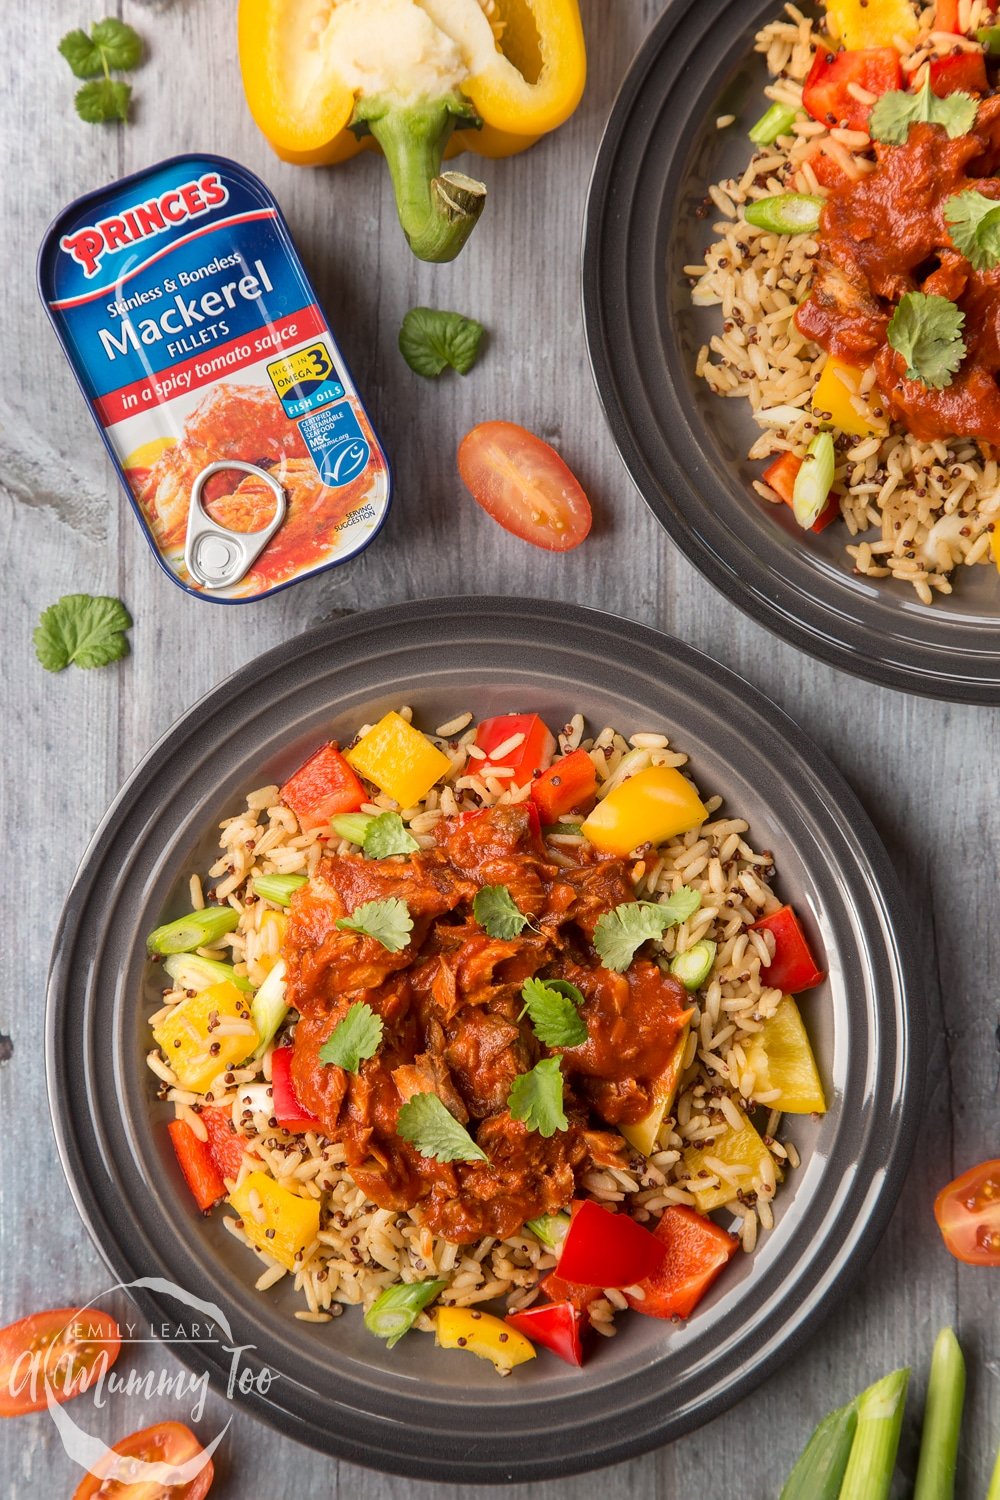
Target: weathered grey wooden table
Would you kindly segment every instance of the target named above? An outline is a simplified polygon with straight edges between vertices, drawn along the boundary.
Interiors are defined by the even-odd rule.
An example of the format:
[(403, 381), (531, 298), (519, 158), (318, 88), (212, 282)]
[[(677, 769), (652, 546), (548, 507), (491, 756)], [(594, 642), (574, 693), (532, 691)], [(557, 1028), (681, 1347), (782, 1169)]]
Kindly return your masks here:
[[(82, 125), (72, 113), (73, 79), (55, 50), (61, 34), (102, 11), (82, 0), (50, 0), (45, 5), (4, 7), (2, 337), (0, 480), (3, 526), (4, 857), (0, 1031), (12, 1037), (13, 1053), (0, 1067), (0, 1325), (37, 1308), (86, 1301), (108, 1282), (74, 1209), (53, 1149), (43, 1079), (42, 1020), (46, 965), (62, 899), (86, 842), (128, 771), (178, 714), (228, 673), (264, 649), (325, 619), (420, 595), (500, 592), (576, 600), (664, 628), (715, 654), (781, 703), (835, 757), (881, 830), (915, 909), (932, 1035), (925, 1129), (892, 1228), (852, 1292), (806, 1349), (756, 1394), (693, 1438), (598, 1476), (534, 1486), (539, 1497), (721, 1495), (747, 1500), (773, 1497), (816, 1419), (877, 1375), (911, 1361), (915, 1372), (900, 1465), (911, 1480), (927, 1360), (939, 1325), (954, 1323), (970, 1358), (970, 1380), (959, 1494), (980, 1497), (1000, 1432), (1000, 1309), (994, 1273), (962, 1269), (944, 1252), (930, 1216), (934, 1191), (960, 1169), (997, 1152), (1000, 837), (1000, 712), (912, 700), (852, 680), (797, 654), (738, 614), (678, 556), (632, 489), (606, 432), (588, 369), (581, 323), (579, 277), (581, 225), (590, 167), (615, 91), (638, 44), (666, 0), (583, 0), (592, 68), (586, 99), (571, 123), (527, 155), (486, 168), (491, 194), (486, 218), (456, 265), (432, 269), (415, 263), (399, 236), (383, 164), (369, 157), (345, 169), (309, 172), (278, 164), (250, 123), (235, 59), (233, 0), (126, 0), (122, 12), (148, 39), (149, 59), (136, 78), (135, 122), (123, 129)], [(261, 173), (277, 193), (396, 466), (396, 507), (379, 543), (354, 563), (246, 610), (213, 610), (189, 600), (161, 576), (128, 510), (34, 292), (34, 257), (46, 223), (70, 198), (168, 154), (197, 148), (232, 155)], [(471, 504), (455, 475), (455, 442), (474, 421), (497, 416), (525, 423), (563, 450), (594, 499), (596, 530), (581, 551), (556, 559), (504, 535)], [(378, 1500), (452, 1489), (386, 1477), (321, 1458), (237, 1413), (220, 1452), (215, 1495), (286, 1500), (331, 1494)], [(30, 631), (44, 606), (75, 590), (121, 595), (135, 616), (130, 659), (108, 670), (48, 676), (34, 660)], [(400, 317), (418, 302), (467, 310), (490, 328), (489, 349), (473, 376), (430, 386), (410, 373), (395, 350)], [(45, 1413), (0, 1425), (0, 1496), (68, 1495), (78, 1480)], [(145, 1400), (114, 1397), (102, 1415), (109, 1442), (158, 1416)]]

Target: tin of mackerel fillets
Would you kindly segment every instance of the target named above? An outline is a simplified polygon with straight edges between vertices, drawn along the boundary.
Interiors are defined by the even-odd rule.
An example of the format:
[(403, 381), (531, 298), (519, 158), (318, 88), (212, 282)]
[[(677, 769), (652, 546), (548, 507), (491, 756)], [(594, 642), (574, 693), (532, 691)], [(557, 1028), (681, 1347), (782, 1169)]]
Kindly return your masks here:
[(173, 581), (197, 597), (220, 603), (250, 602), (351, 558), (370, 544), (385, 519), (391, 496), (390, 467), (273, 197), (258, 177), (233, 161), (208, 154), (174, 157), (79, 199), (56, 218), (43, 239), (38, 262), (39, 292), (154, 555)]

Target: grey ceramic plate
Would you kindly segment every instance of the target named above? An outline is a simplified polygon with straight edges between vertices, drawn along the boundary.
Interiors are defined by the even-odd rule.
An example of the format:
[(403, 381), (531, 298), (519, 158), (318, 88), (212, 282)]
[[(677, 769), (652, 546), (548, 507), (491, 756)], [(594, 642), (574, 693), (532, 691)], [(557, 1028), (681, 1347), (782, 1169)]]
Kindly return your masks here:
[[(563, 605), (477, 598), (401, 605), (329, 625), (274, 649), (220, 686), (180, 720), (132, 775), (93, 840), (68, 898), (55, 947), (47, 1010), (48, 1089), (59, 1151), (77, 1205), (100, 1251), (120, 1280), (158, 1274), (227, 1309), (236, 1337), (283, 1377), (250, 1409), (305, 1443), (360, 1463), (421, 1477), (480, 1483), (531, 1479), (608, 1465), (690, 1431), (753, 1387), (813, 1330), (852, 1270), (862, 1266), (890, 1215), (910, 1152), (922, 1084), (924, 1027), (913, 974), (908, 917), (887, 858), (853, 793), (801, 731), (741, 680), (690, 648), (638, 625)], [(825, 1118), (798, 1120), (791, 1131), (804, 1163), (778, 1195), (775, 1229), (752, 1256), (738, 1259), (686, 1327), (631, 1315), (580, 1372), (546, 1355), (502, 1382), (475, 1357), (437, 1350), (426, 1336), (412, 1335), (389, 1354), (352, 1313), (323, 1327), (293, 1321), (288, 1291), (253, 1292), (256, 1263), (213, 1219), (198, 1216), (173, 1161), (144, 1059), (157, 988), (144, 963), (144, 933), (185, 908), (186, 871), (208, 864), (217, 825), (255, 785), (281, 780), (312, 748), (405, 701), (428, 728), (469, 707), (478, 714), (537, 709), (555, 726), (581, 710), (592, 725), (663, 731), (690, 753), (697, 782), (751, 822), (754, 842), (775, 852), (782, 891), (803, 916), (831, 977), (803, 1001), (831, 1102)], [(221, 1387), (223, 1371), (211, 1355), (187, 1352)], [(147, 1291), (139, 1304), (152, 1317), (165, 1310)]]
[[(845, 526), (836, 523), (818, 536), (801, 533), (787, 509), (758, 500), (751, 487), (763, 467), (745, 458), (759, 432), (743, 402), (718, 398), (693, 374), (698, 350), (719, 328), (719, 309), (693, 309), (682, 267), (702, 261), (714, 218), (699, 215), (709, 183), (742, 172), (751, 157), (747, 131), (764, 110), (765, 63), (752, 49), (756, 31), (781, 11), (780, 0), (671, 0), (635, 60), (617, 99), (597, 159), (587, 207), (583, 280), (587, 338), (596, 382), (617, 445), (635, 483), (668, 534), (712, 583), (744, 610), (796, 646), (836, 666), (891, 687), (966, 702), (1000, 704), (1000, 581), (993, 567), (958, 570), (953, 595), (925, 608), (907, 584), (855, 577), (844, 547), (849, 538)], [(734, 125), (720, 132), (714, 122), (725, 113), (735, 115)]]

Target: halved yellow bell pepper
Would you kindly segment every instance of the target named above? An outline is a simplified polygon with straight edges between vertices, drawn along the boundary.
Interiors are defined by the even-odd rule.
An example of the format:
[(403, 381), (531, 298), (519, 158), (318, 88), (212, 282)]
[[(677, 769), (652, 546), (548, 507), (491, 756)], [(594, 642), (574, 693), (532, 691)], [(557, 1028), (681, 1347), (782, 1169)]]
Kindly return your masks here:
[(670, 767), (649, 767), (626, 780), (605, 796), (581, 826), (581, 831), (591, 844), (606, 853), (624, 856), (643, 843), (658, 844), (698, 826), (708, 817), (708, 812), (691, 783), (677, 769)]
[(632, 1124), (623, 1124), (618, 1127), (621, 1134), (632, 1147), (646, 1156), (651, 1156), (656, 1148), (657, 1138), (664, 1120), (671, 1110), (675, 1101), (682, 1070), (683, 1058), (691, 1023), (686, 1022), (673, 1050), (667, 1067), (656, 1082), (653, 1091), (653, 1104), (646, 1116)]
[(296, 1260), (318, 1236), (320, 1224), (320, 1207), (318, 1199), (301, 1197), (293, 1193), (262, 1171), (249, 1173), (244, 1182), (229, 1195), (228, 1201), (237, 1211), (243, 1223), (243, 1231), (252, 1244), (290, 1270), (294, 1270)]
[(255, 1049), (260, 1038), (250, 1015), (250, 999), (235, 984), (222, 980), (179, 1002), (153, 1029), (154, 1038), (183, 1088), (198, 1093), (206, 1093), (220, 1073), (244, 1061)]
[[(829, 414), (830, 424), (844, 432), (859, 437), (885, 432), (887, 428), (886, 421), (875, 416), (866, 397), (861, 394), (862, 370), (831, 356), (827, 360), (811, 399), (813, 412)], [(865, 409), (863, 415), (859, 405)]]
[(775, 1012), (763, 1025), (761, 1031), (746, 1047), (747, 1065), (756, 1075), (756, 1088), (763, 1092), (780, 1090), (780, 1097), (767, 1101), (770, 1108), (793, 1114), (823, 1113), (827, 1110), (824, 1093), (812, 1049), (796, 1001), (789, 995), (784, 995)]
[(436, 782), (450, 770), (449, 758), (395, 711), (390, 711), (346, 753), (346, 759), (355, 771), (397, 802), (401, 808), (409, 808), (418, 803)]
[(897, 37), (911, 43), (918, 33), (918, 21), (912, 0), (827, 0), (827, 17), (831, 35), (849, 50), (872, 49), (893, 46)]
[[(727, 1124), (721, 1128), (710, 1147), (689, 1147), (681, 1154), (684, 1167), (690, 1174), (692, 1180), (682, 1183), (694, 1196), (698, 1210), (703, 1213), (708, 1213), (735, 1199), (739, 1187), (749, 1191), (753, 1179), (759, 1175), (762, 1164), (770, 1155), (761, 1136), (743, 1112), (739, 1111), (742, 1125), (738, 1131)], [(726, 1165), (749, 1168), (748, 1174), (740, 1179), (737, 1187), (722, 1180), (717, 1185), (698, 1187), (698, 1172), (712, 1170), (706, 1159), (715, 1157)]]
[[(389, 161), (401, 223), (413, 250), (421, 259), (445, 261), (457, 255), (478, 219), (485, 200), (486, 186), (457, 172), (440, 172), (444, 155), (467, 149), (494, 158), (519, 152), (565, 121), (578, 105), (586, 78), (586, 57), (578, 0), (494, 0), (489, 9), (478, 0), (453, 0), (448, 11), (426, 0), (362, 0), (371, 10), (361, 12), (353, 0), (240, 0), (238, 16), (239, 51), (245, 91), (253, 117), (279, 157), (301, 165), (337, 163), (376, 143)], [(353, 76), (346, 48), (338, 45), (353, 5), (359, 21), (370, 29), (371, 47)], [(450, 58), (452, 67), (428, 72), (428, 57)], [(386, 47), (386, 36), (398, 39), (399, 54)]]
[(493, 1363), (498, 1369), (508, 1370), (535, 1357), (537, 1352), (529, 1339), (501, 1319), (476, 1309), (441, 1306), (435, 1315), (436, 1341), (440, 1347), (448, 1349), (464, 1349)]

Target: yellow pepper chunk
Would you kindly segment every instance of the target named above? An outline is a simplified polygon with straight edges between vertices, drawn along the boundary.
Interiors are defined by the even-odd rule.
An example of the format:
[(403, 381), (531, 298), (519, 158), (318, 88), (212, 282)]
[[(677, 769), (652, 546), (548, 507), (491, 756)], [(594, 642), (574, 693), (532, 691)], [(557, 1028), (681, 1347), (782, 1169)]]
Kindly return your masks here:
[[(318, 1199), (301, 1197), (293, 1193), (262, 1171), (250, 1172), (241, 1185), (229, 1195), (228, 1201), (237, 1211), (243, 1224), (243, 1231), (252, 1244), (290, 1270), (295, 1270), (295, 1261), (317, 1237), (320, 1225), (320, 1208)], [(254, 1193), (259, 1201), (259, 1210), (253, 1200)]]
[(708, 812), (691, 783), (677, 769), (670, 767), (649, 767), (633, 776), (615, 788), (600, 802), (582, 825), (581, 832), (594, 847), (611, 854), (625, 856), (642, 843), (658, 844), (698, 826), (708, 817)]
[(396, 712), (391, 711), (359, 740), (358, 744), (346, 753), (346, 758), (352, 768), (397, 802), (401, 808), (412, 807), (422, 799), (436, 782), (450, 770), (449, 758)]
[(846, 433), (859, 437), (886, 432), (887, 425), (884, 419), (876, 418), (866, 398), (861, 395), (862, 370), (831, 356), (827, 361), (812, 396), (813, 412), (827, 414), (831, 425)]
[(897, 38), (910, 42), (914, 40), (918, 31), (917, 17), (911, 0), (827, 0), (827, 17), (831, 34), (849, 50), (871, 49), (893, 46)]
[[(250, 1016), (250, 998), (229, 981), (221, 981), (180, 1002), (153, 1029), (153, 1035), (168, 1064), (177, 1075), (181, 1087), (196, 1093), (206, 1093), (220, 1073), (239, 1064), (255, 1050), (260, 1036)], [(213, 1054), (211, 1049), (214, 1045), (219, 1049)]]
[(1000, 521), (994, 524), (994, 529), (991, 535), (991, 540), (990, 544), (992, 556), (999, 571), (1000, 569)]
[(654, 1152), (658, 1135), (665, 1118), (673, 1108), (682, 1071), (682, 1063), (691, 1023), (686, 1023), (678, 1038), (666, 1069), (656, 1081), (653, 1091), (654, 1102), (648, 1114), (634, 1124), (623, 1124), (619, 1126), (620, 1133), (633, 1148), (648, 1157)]
[(780, 1090), (780, 1097), (769, 1102), (771, 1107), (792, 1114), (824, 1113), (827, 1107), (817, 1066), (798, 1007), (791, 996), (784, 994), (773, 1016), (766, 1021), (757, 1037), (746, 1047), (747, 1065), (756, 1075), (756, 1087), (763, 1091)]
[[(750, 1190), (754, 1178), (759, 1176), (761, 1165), (770, 1155), (760, 1135), (743, 1112), (739, 1111), (742, 1125), (738, 1131), (727, 1124), (721, 1127), (711, 1146), (704, 1148), (692, 1146), (683, 1151), (682, 1162), (693, 1180), (682, 1183), (694, 1196), (698, 1210), (702, 1213), (708, 1213), (735, 1199), (738, 1189)], [(717, 1186), (698, 1187), (698, 1175), (700, 1171), (713, 1172), (705, 1158), (716, 1158), (727, 1166), (747, 1168), (748, 1172), (734, 1185), (721, 1180)]]
[(497, 1369), (508, 1370), (535, 1357), (537, 1352), (529, 1339), (501, 1319), (490, 1314), (473, 1309), (442, 1306), (436, 1312), (436, 1341), (440, 1347), (466, 1349), (470, 1352), (493, 1363)]

